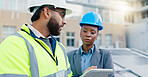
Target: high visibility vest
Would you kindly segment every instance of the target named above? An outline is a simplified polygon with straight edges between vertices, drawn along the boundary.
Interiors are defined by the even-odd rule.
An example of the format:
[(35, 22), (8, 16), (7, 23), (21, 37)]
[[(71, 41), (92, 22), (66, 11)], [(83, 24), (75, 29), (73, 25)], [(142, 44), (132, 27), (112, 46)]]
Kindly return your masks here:
[(0, 77), (64, 77), (71, 76), (71, 72), (70, 67), (64, 46), (60, 43), (56, 41), (55, 54), (56, 55), (53, 55), (52, 50), (41, 40), (37, 38), (34, 38), (31, 36), (29, 28), (25, 25), (23, 25), (21, 29), (21, 31), (10, 36), (3, 41), (0, 45)]

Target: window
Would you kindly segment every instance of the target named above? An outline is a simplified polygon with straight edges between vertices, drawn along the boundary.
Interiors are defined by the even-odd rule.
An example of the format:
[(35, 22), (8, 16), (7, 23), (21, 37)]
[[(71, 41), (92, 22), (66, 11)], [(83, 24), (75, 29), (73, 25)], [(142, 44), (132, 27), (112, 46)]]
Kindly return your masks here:
[(144, 1), (141, 1), (141, 5), (144, 6), (145, 6), (145, 5)]
[(113, 10), (110, 10), (110, 16), (107, 18), (111, 19), (108, 21), (115, 24), (122, 24), (124, 20), (124, 16), (122, 12)]
[(101, 34), (99, 34), (97, 40), (96, 39), (95, 43), (97, 46), (97, 47), (101, 46), (102, 42), (101, 41)]
[(131, 22), (134, 23), (134, 15), (132, 13), (131, 18)]
[(134, 15), (132, 14), (128, 15), (125, 15), (124, 18), (125, 22), (132, 23), (134, 23)]
[(75, 33), (73, 32), (67, 32), (66, 37), (67, 35), (67, 46), (71, 46), (74, 47), (75, 45), (75, 38), (74, 40), (75, 36)]
[(110, 22), (109, 18), (110, 14), (109, 15), (109, 10), (105, 10), (104, 8), (103, 13), (103, 17), (102, 18), (104, 22)]
[(129, 15), (125, 15), (124, 18), (125, 22), (126, 22), (130, 23), (131, 21), (131, 16)]
[(4, 4), (3, 0), (0, 0), (0, 9), (2, 9)]
[(17, 10), (22, 11), (26, 10), (27, 0), (17, 0), (17, 4), (18, 2), (17, 6)]
[(0, 9), (4, 9), (7, 8), (7, 10), (13, 10), (22, 11), (20, 12), (25, 11), (26, 11), (26, 7), (27, 3), (28, 0), (0, 0)]
[(148, 21), (146, 24), (146, 30), (148, 33)]
[(148, 1), (146, 0), (145, 4), (148, 5)]
[(148, 18), (148, 10), (146, 13), (146, 14)]
[(2, 40), (3, 40), (8, 36), (16, 32), (16, 26), (3, 26), (2, 33)]
[(107, 47), (110, 46), (112, 46), (112, 35), (110, 34), (106, 34), (105, 37), (105, 42)]
[(141, 13), (142, 17), (142, 19), (144, 19), (148, 17), (148, 11), (145, 11)]
[(16, 1), (14, 0), (3, 0), (3, 8), (2, 6), (3, 9), (7, 8), (7, 10), (15, 10), (15, 7), (16, 3), (15, 5)]
[(148, 1), (146, 0), (145, 1), (141, 1), (141, 5), (143, 6), (147, 6), (148, 5)]
[(142, 17), (144, 20), (145, 16), (145, 12), (142, 12)]

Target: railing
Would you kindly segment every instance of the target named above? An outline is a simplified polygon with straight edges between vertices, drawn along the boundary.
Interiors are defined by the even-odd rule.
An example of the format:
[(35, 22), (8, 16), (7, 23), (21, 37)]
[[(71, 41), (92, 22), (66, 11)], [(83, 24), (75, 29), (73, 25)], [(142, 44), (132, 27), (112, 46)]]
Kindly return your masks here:
[(148, 53), (142, 51), (132, 48), (131, 49), (131, 50), (141, 54), (148, 57)]
[(114, 60), (114, 64), (122, 68), (121, 70), (115, 70), (115, 76), (117, 72), (118, 73), (120, 74), (122, 72), (127, 72), (132, 74), (137, 77), (141, 77), (141, 76), (134, 72), (130, 69), (128, 69), (122, 65), (118, 63), (117, 64)]

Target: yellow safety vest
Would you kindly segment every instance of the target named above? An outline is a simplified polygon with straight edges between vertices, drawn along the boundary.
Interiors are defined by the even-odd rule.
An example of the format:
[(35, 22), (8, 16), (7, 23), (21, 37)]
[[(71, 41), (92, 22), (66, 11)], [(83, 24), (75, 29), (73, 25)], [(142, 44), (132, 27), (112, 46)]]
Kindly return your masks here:
[(0, 45), (0, 77), (64, 77), (71, 76), (72, 73), (71, 72), (70, 67), (66, 53), (65, 49), (61, 43), (57, 42), (56, 41), (55, 53), (55, 57), (53, 54), (50, 48), (41, 40), (37, 38), (33, 38), (30, 34), (30, 32), (29, 28), (25, 25), (23, 25), (21, 29), (21, 31), (10, 36), (3, 41)]

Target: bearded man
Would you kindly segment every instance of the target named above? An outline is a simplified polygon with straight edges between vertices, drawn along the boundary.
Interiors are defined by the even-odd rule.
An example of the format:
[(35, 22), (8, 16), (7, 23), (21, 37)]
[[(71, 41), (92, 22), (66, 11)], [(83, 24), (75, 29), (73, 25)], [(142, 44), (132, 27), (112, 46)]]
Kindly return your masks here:
[(71, 76), (70, 64), (69, 63), (67, 59), (67, 55), (64, 46), (53, 37), (53, 35), (55, 36), (59, 35), (61, 31), (63, 26), (66, 24), (65, 15), (69, 13), (71, 13), (69, 9), (66, 8), (65, 4), (66, 4), (65, 0), (55, 0), (57, 1), (51, 0), (29, 0), (31, 4), (31, 5), (28, 9), (30, 10), (29, 11), (34, 13), (32, 17), (31, 18), (32, 24), (24, 24), (19, 32), (16, 33), (6, 38), (0, 45), (0, 57), (1, 55), (0, 62), (0, 77), (64, 77)]

